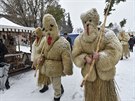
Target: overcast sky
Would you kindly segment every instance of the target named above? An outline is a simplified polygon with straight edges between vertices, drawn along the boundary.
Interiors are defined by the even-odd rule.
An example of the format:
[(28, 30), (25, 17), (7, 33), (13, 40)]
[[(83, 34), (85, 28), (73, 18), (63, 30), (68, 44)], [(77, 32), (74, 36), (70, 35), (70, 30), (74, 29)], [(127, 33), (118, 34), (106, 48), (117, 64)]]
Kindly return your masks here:
[[(74, 28), (82, 27), (82, 24), (80, 18), (81, 13), (82, 13), (92, 8), (96, 8), (99, 13), (100, 17), (100, 21), (102, 21), (103, 23), (104, 18), (103, 13), (105, 6), (105, 0), (73, 0), (75, 1), (71, 0), (60, 0), (60, 3), (62, 7), (63, 8), (68, 12), (70, 13), (71, 20)], [(125, 18), (127, 19), (127, 22), (124, 28), (124, 30), (128, 31), (129, 30), (133, 31), (134, 30), (135, 32), (135, 0), (126, 0), (126, 2), (120, 2), (120, 4), (114, 6), (114, 7), (116, 10), (112, 12), (112, 14), (108, 16), (106, 25), (108, 25), (111, 21), (112, 23), (116, 23), (120, 24), (118, 23)]]

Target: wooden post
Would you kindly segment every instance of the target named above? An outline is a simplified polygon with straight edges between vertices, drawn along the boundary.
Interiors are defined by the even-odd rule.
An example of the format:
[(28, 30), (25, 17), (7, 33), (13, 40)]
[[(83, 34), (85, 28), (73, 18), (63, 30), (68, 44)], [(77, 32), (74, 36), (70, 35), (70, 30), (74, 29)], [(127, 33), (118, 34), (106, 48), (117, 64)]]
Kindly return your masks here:
[(18, 41), (18, 50), (20, 53), (20, 44), (19, 39), (19, 35), (17, 35)]

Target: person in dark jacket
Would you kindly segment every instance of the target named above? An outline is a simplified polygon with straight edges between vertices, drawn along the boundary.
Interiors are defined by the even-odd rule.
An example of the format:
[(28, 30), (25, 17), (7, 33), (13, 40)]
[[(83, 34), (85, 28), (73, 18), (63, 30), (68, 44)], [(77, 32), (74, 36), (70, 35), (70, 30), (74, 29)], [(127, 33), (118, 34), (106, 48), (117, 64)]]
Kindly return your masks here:
[(70, 44), (71, 49), (72, 51), (72, 41), (70, 37), (69, 37), (67, 33), (64, 33), (64, 36)]
[(133, 51), (133, 47), (135, 43), (135, 39), (133, 35), (130, 35), (130, 40), (128, 41), (129, 45), (129, 48), (132, 53)]
[(2, 39), (0, 39), (0, 62), (5, 62), (5, 60), (4, 55), (8, 53), (8, 51), (6, 47), (3, 43)]
[[(3, 43), (2, 39), (0, 39), (0, 63), (5, 62), (5, 58), (4, 57), (6, 53), (7, 55), (8, 51), (6, 47)], [(7, 79), (5, 85), (6, 89), (9, 89), (10, 88), (8, 78)]]

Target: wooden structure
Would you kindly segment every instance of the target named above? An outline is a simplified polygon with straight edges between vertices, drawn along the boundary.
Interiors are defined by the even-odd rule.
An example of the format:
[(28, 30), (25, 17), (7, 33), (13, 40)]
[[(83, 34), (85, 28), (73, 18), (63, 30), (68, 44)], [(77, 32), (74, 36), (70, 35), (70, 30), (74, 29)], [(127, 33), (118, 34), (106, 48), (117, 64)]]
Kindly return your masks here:
[[(24, 52), (20, 50), (20, 46), (22, 43), (20, 42), (24, 41), (24, 43), (27, 39), (27, 45), (31, 46), (31, 42), (32, 43), (30, 39), (31, 37), (31, 33), (33, 32), (34, 28), (31, 28), (18, 25), (4, 18), (0, 18), (0, 37), (3, 41), (8, 50), (9, 53), (5, 55), (5, 58), (7, 63), (11, 64), (11, 66), (9, 70), (9, 74), (11, 74), (25, 69), (30, 68), (32, 63), (31, 64), (30, 54), (31, 56), (30, 52)], [(20, 38), (24, 37), (23, 38), (23, 39)]]
[(5, 55), (6, 62), (9, 63), (10, 63), (11, 66), (9, 70), (9, 74), (10, 74), (26, 69), (31, 68), (32, 62), (31, 64), (30, 57), (30, 53), (18, 52), (20, 53), (9, 54)]

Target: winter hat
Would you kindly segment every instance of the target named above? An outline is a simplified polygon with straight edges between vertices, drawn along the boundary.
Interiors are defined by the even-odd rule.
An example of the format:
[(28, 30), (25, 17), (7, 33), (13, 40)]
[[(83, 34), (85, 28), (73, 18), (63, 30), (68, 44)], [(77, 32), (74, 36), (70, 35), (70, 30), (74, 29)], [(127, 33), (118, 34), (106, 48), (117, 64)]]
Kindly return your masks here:
[(53, 27), (58, 30), (58, 26), (54, 17), (52, 16), (54, 15), (49, 14), (45, 14), (43, 18), (43, 28), (44, 30), (49, 29), (51, 28), (49, 27)]
[(92, 9), (87, 11), (87, 12), (81, 14), (80, 18), (81, 18), (83, 24), (84, 26), (87, 21), (89, 21), (92, 25), (97, 26), (99, 23), (99, 15), (96, 9), (97, 8), (92, 8)]
[(43, 21), (43, 28), (45, 32), (45, 37), (46, 35), (48, 45), (52, 45), (52, 43), (56, 40), (57, 40), (60, 35), (59, 31), (58, 26), (54, 17), (52, 16), (54, 15), (49, 14), (45, 14), (42, 21)]

